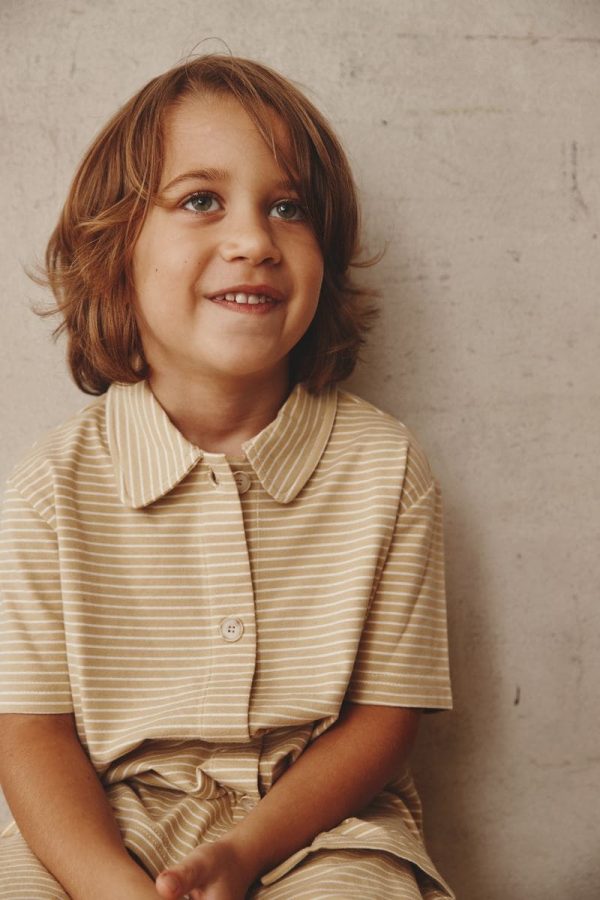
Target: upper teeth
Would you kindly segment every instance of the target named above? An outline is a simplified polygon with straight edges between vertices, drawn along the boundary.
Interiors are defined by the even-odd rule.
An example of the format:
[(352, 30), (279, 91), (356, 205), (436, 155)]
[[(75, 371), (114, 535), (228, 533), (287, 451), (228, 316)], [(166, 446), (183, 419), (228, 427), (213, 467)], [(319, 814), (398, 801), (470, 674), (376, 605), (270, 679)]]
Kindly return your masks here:
[(228, 293), (214, 297), (215, 300), (224, 300), (241, 304), (256, 304), (270, 302), (276, 302), (270, 297), (266, 295), (249, 294), (241, 292), (236, 293)]

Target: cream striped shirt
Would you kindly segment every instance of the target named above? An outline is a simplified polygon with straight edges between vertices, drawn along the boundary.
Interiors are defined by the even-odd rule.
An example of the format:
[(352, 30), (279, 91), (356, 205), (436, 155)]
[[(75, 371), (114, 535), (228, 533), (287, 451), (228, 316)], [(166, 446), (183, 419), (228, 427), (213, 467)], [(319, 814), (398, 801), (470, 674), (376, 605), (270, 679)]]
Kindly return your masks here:
[[(234, 459), (193, 446), (175, 427), (144, 380), (133, 385), (115, 384), (62, 425), (47, 433), (13, 470), (5, 492), (2, 534), (1, 712), (74, 713), (79, 737), (104, 785), (127, 845), (140, 859), (161, 867), (205, 840), (216, 840), (249, 811), (307, 746), (336, 721), (342, 701), (439, 710), (452, 708), (447, 646), (441, 494), (423, 451), (405, 425), (353, 394), (334, 387), (317, 396), (296, 384), (274, 421), (243, 445), (244, 458)], [(261, 877), (263, 885), (276, 881), (312, 851), (322, 848), (380, 848), (417, 864), (453, 896), (425, 851), (419, 800), (408, 768), (403, 768), (359, 817), (349, 817)]]

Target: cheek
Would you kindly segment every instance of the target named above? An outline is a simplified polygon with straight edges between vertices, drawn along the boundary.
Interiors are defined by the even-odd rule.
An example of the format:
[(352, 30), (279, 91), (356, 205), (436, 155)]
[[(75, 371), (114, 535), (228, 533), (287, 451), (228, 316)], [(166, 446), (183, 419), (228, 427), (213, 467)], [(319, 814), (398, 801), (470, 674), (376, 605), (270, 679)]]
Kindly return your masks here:
[(138, 299), (146, 294), (154, 279), (158, 275), (160, 268), (160, 260), (156, 260), (156, 255), (153, 251), (153, 243), (151, 233), (143, 231), (134, 249), (132, 264), (132, 271), (134, 287)]
[(198, 270), (198, 263), (191, 252), (185, 248), (177, 245), (145, 244), (134, 254), (132, 270), (134, 286), (138, 299), (150, 301), (155, 297), (169, 295), (180, 295), (182, 291), (187, 293), (194, 285)]
[(133, 273), (139, 284), (152, 281), (166, 275), (171, 276), (188, 271), (194, 264), (194, 249), (198, 242), (194, 240), (194, 236), (180, 229), (178, 230), (163, 221), (158, 215), (147, 220), (136, 244), (133, 255)]
[(324, 277), (324, 263), (320, 252), (317, 257), (315, 257), (312, 273), (313, 279), (313, 289), (315, 300), (315, 308), (319, 299)]
[(132, 263), (133, 293), (133, 307), (138, 325), (144, 332), (146, 323), (152, 328), (155, 324), (155, 319), (160, 315), (161, 307), (160, 298), (162, 293), (161, 288), (161, 279), (164, 275), (165, 269), (164, 260), (159, 258), (153, 250), (152, 242), (147, 235), (143, 235), (136, 246), (134, 251)]
[(316, 295), (316, 299), (318, 299), (324, 275), (324, 263), (322, 253), (316, 241), (315, 241), (305, 248), (303, 268), (307, 286), (312, 294)]

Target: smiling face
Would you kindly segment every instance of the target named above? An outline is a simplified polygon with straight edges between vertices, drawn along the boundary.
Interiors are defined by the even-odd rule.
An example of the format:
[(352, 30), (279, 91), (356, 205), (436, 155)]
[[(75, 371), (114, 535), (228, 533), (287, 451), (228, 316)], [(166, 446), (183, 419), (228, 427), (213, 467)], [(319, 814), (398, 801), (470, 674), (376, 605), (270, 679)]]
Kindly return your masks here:
[[(230, 95), (187, 97), (168, 112), (165, 128), (165, 160), (159, 189), (160, 205), (152, 204), (133, 252), (134, 310), (151, 376), (174, 379), (279, 379), (282, 385), (287, 379), (288, 354), (308, 328), (316, 310), (323, 276), (323, 260), (316, 236), (303, 213), (301, 200), (243, 107)], [(285, 150), (288, 139), (282, 122), (273, 117), (275, 135)]]

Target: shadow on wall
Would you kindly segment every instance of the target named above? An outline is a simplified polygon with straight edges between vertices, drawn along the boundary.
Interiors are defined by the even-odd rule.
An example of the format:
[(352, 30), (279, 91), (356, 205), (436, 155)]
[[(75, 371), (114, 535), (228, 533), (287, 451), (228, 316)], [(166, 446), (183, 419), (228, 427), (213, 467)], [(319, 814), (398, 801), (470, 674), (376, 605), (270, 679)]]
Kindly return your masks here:
[[(486, 556), (475, 543), (478, 531), (467, 519), (465, 505), (458, 504), (453, 510), (451, 526), (445, 513), (446, 573), (451, 673), (454, 707), (452, 711), (423, 716), (420, 733), (412, 758), (412, 767), (417, 788), (422, 799), (426, 845), (435, 864), (461, 900), (474, 900), (484, 896), (505, 897), (506, 884), (490, 891), (491, 873), (497, 870), (489, 858), (469, 801), (473, 794), (473, 781), (477, 779), (478, 761), (501, 755), (500, 736), (492, 720), (482, 721), (470, 712), (477, 709), (495, 710), (498, 688), (495, 659), (490, 656), (490, 626), (486, 618), (485, 586), (487, 579), (482, 563)], [(486, 773), (482, 770), (479, 776), (483, 781)]]

